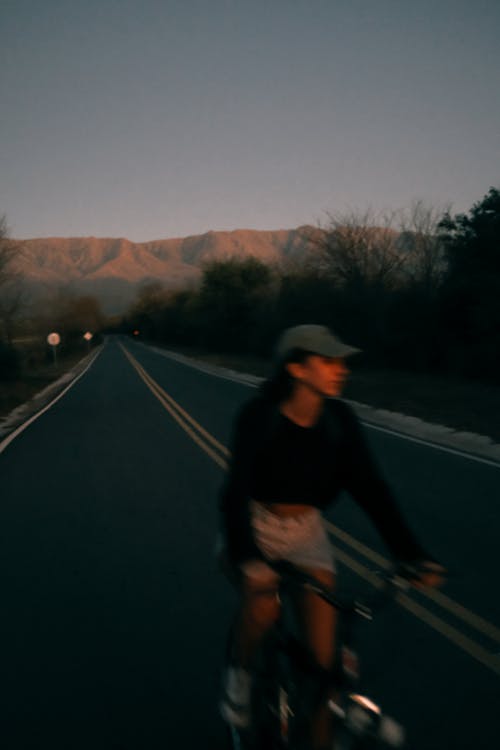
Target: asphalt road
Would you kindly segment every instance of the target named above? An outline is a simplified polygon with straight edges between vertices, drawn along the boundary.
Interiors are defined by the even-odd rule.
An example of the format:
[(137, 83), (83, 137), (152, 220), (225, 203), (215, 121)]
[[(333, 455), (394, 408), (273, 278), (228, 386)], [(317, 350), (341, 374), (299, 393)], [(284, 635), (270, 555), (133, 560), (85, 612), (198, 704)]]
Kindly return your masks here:
[[(0, 511), (2, 688), (0, 745), (4, 750), (37, 749), (149, 750), (155, 748), (214, 748), (219, 746), (220, 728), (216, 707), (224, 639), (235, 596), (216, 568), (212, 555), (217, 524), (216, 504), (234, 411), (252, 392), (248, 386), (200, 372), (125, 339), (128, 358), (117, 340), (110, 340), (89, 370), (65, 395), (0, 453)], [(405, 725), (416, 750), (481, 750), (497, 746), (500, 666), (500, 607), (497, 591), (500, 468), (369, 429), (368, 436), (409, 520), (431, 553), (452, 569), (453, 577), (435, 601), (415, 592), (405, 607), (395, 607), (364, 630), (363, 660), (373, 695)], [(339, 550), (341, 589), (367, 590), (363, 575), (385, 551), (376, 534), (352, 501), (345, 497), (329, 514), (334, 524), (355, 539), (334, 537)]]

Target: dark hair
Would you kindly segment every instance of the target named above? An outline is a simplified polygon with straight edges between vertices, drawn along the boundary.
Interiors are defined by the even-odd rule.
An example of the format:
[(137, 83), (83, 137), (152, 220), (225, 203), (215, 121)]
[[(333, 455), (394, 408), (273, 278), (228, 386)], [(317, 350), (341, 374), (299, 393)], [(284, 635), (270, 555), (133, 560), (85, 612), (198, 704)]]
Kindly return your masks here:
[(293, 388), (293, 378), (287, 370), (286, 365), (290, 363), (303, 363), (311, 353), (303, 349), (296, 348), (287, 353), (286, 357), (280, 360), (277, 365), (274, 373), (265, 381), (261, 385), (259, 390), (260, 396), (268, 401), (278, 404), (284, 401), (291, 395)]

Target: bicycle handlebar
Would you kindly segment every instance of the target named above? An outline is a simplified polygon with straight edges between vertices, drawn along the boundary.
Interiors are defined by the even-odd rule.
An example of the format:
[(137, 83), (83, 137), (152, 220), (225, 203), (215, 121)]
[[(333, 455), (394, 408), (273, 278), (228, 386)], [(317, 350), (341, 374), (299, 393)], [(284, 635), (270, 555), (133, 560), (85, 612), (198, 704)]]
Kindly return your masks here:
[(328, 587), (316, 580), (313, 576), (298, 568), (288, 561), (267, 562), (280, 576), (285, 585), (302, 587), (317, 594), (340, 612), (358, 614), (366, 619), (371, 619), (373, 612), (379, 609), (383, 605), (394, 599), (399, 593), (408, 589), (413, 581), (417, 581), (421, 575), (428, 571), (427, 565), (411, 564), (399, 564), (389, 571), (373, 571), (382, 583), (377, 595), (370, 600), (368, 605), (356, 599), (345, 599), (340, 597)]

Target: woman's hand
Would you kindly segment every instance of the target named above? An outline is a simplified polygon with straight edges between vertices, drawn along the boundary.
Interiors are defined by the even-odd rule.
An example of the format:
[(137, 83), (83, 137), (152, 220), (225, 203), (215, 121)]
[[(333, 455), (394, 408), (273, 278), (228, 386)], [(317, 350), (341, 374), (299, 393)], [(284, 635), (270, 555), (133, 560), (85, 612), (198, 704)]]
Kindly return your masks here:
[(396, 567), (396, 576), (401, 581), (418, 589), (429, 588), (438, 588), (445, 582), (447, 575), (445, 567), (433, 560), (424, 558), (411, 561), (400, 562)]
[(415, 573), (409, 577), (412, 585), (419, 589), (428, 587), (435, 588), (442, 586), (446, 579), (446, 569), (440, 564), (432, 560), (424, 560), (417, 561), (412, 567)]

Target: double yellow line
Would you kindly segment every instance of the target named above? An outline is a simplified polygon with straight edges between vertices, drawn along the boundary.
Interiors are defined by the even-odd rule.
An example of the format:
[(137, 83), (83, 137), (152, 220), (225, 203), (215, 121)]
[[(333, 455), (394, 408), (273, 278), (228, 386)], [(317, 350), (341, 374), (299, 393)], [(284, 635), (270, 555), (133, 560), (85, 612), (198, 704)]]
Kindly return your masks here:
[(215, 463), (225, 470), (229, 467), (227, 461), (230, 455), (229, 450), (208, 432), (195, 420), (170, 396), (160, 387), (124, 346), (119, 344), (128, 360), (144, 382), (172, 417), (200, 448), (206, 452)]
[[(500, 675), (500, 629), (480, 616), (475, 614), (437, 590), (427, 588), (421, 594), (481, 636), (491, 642), (493, 648), (487, 648), (472, 639), (405, 594), (398, 595), (398, 603), (408, 611), (495, 673)], [(227, 470), (230, 451), (205, 429), (172, 398), (146, 371), (124, 346), (120, 344), (123, 352), (132, 366), (146, 385), (170, 415), (198, 446), (223, 470)], [(391, 564), (388, 560), (329, 521), (327, 525), (334, 538), (380, 568), (387, 569)], [(335, 546), (335, 557), (358, 575), (375, 586), (380, 583), (371, 570), (340, 548)]]
[[(402, 593), (397, 596), (398, 603), (417, 618), (431, 627), (496, 674), (500, 675), (500, 629), (483, 618), (467, 609), (438, 590), (432, 589), (420, 590), (420, 594), (439, 606), (481, 636), (486, 638), (491, 644), (491, 648), (486, 648), (408, 596)], [(380, 568), (387, 569), (391, 567), (391, 563), (385, 558), (353, 537), (331, 523), (326, 524), (334, 536), (374, 563)], [(380, 580), (372, 571), (336, 546), (335, 551), (336, 558), (358, 575), (375, 586), (380, 586)]]

